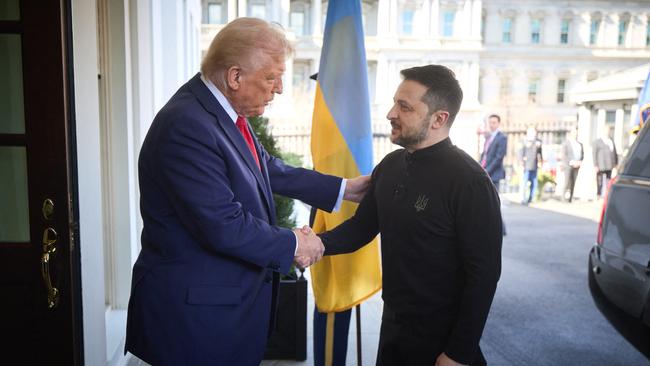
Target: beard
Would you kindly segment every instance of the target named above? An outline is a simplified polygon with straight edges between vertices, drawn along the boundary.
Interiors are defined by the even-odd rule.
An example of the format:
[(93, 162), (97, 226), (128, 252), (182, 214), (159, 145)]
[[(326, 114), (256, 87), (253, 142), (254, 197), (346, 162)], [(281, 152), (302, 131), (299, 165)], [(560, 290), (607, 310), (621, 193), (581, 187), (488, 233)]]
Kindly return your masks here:
[[(404, 130), (402, 125), (398, 126), (400, 127), (401, 134), (397, 136), (393, 139), (391, 139), (393, 143), (401, 146), (405, 148), (411, 148), (416, 146), (426, 139), (428, 132), (429, 128), (428, 117), (421, 121), (419, 125), (415, 128), (411, 130)], [(390, 124), (394, 126), (394, 122), (392, 120)]]

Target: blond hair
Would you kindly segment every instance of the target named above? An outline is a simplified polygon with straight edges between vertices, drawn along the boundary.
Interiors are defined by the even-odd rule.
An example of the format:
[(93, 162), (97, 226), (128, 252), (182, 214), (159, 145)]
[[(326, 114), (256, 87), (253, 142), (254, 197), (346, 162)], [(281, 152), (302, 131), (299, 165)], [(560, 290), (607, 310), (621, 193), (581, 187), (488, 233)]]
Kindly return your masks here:
[(238, 66), (243, 69), (256, 70), (265, 57), (271, 57), (275, 59), (283, 58), (294, 51), (284, 32), (280, 25), (256, 18), (243, 17), (234, 20), (225, 26), (213, 39), (201, 65), (201, 73), (219, 87), (225, 87), (226, 81), (226, 71), (233, 66)]

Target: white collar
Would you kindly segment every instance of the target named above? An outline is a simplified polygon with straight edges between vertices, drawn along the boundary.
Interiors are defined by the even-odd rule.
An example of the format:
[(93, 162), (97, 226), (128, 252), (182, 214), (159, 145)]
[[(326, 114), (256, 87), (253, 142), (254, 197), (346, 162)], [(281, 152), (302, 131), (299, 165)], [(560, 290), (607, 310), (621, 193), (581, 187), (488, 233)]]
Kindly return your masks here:
[(200, 77), (203, 82), (220, 104), (231, 119), (233, 123), (237, 123), (236, 122), (238, 116), (237, 114), (228, 100), (218, 88), (208, 79), (201, 75)]

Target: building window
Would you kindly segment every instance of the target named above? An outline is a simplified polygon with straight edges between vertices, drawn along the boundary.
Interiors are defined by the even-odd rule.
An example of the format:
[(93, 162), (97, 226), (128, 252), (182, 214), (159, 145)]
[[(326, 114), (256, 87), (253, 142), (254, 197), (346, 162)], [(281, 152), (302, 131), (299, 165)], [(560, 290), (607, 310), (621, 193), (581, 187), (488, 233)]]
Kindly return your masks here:
[(646, 46), (650, 46), (650, 21), (649, 21), (646, 26)]
[(537, 103), (538, 89), (539, 83), (539, 79), (533, 79), (529, 81), (528, 95), (528, 99), (530, 103)]
[(508, 77), (502, 77), (501, 79), (499, 93), (500, 101), (503, 103), (507, 103), (510, 96), (510, 78)]
[(401, 33), (404, 35), (412, 35), (413, 33), (413, 25), (414, 11), (409, 9), (402, 11), (401, 22)]
[(253, 17), (263, 19), (267, 18), (266, 17), (266, 5), (264, 4), (251, 4), (250, 12), (250, 16)]
[(531, 22), (531, 43), (535, 44), (539, 44), (540, 42), (541, 21), (540, 19), (533, 19)]
[(512, 18), (506, 18), (503, 20), (502, 31), (502, 42), (505, 43), (511, 43), (512, 41), (511, 37), (512, 33), (512, 22), (513, 24)]
[(305, 61), (300, 61), (296, 60), (298, 61), (294, 61), (293, 67), (293, 71), (292, 80), (294, 97), (297, 96), (302, 95), (308, 92), (310, 86), (309, 71), (309, 63)]
[(304, 33), (305, 23), (305, 13), (301, 11), (295, 11), (290, 13), (290, 27), (296, 36), (303, 36), (305, 32)]
[(568, 44), (569, 38), (569, 32), (570, 20), (568, 19), (563, 19), (561, 23), (560, 43), (563, 44)]
[(629, 20), (625, 19), (626, 20), (620, 20), (619, 22), (618, 43), (619, 46), (623, 46), (625, 43), (626, 36), (629, 23)]
[(559, 79), (558, 82), (557, 101), (557, 103), (564, 103), (565, 101), (565, 95), (566, 79)]
[(222, 4), (218, 3), (209, 3), (208, 6), (208, 16), (207, 23), (210, 24), (222, 24), (223, 20), (222, 19)]
[(455, 16), (455, 12), (451, 10), (445, 10), (443, 13), (442, 32), (441, 32), (444, 37), (449, 37), (453, 36), (453, 32)]
[(590, 36), (589, 41), (590, 39), (590, 45), (594, 45), (597, 43), (599, 30), (600, 28), (601, 20), (599, 19), (595, 19), (591, 21), (590, 32)]

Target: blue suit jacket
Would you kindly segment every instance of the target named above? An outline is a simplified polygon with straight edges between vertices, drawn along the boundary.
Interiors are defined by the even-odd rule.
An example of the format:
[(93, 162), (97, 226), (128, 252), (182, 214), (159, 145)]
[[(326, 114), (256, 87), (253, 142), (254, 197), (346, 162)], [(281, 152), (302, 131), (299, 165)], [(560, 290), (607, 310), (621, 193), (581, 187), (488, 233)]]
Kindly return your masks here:
[(503, 160), (507, 150), (507, 136), (500, 131), (499, 130), (486, 151), (484, 151), (481, 157), (481, 162), (485, 157), (486, 161), (486, 165), (485, 169), (493, 182), (498, 182), (502, 179), (505, 179), (505, 171), (503, 165)]
[(143, 222), (142, 249), (133, 269), (131, 297), (129, 302), (125, 350), (154, 365), (258, 365), (263, 356), (278, 278), (277, 271), (287, 273), (294, 258), (295, 236), (289, 229), (275, 227), (275, 211), (272, 193), (288, 196), (326, 210), (332, 210), (338, 196), (341, 179), (304, 169), (290, 167), (270, 155), (255, 141), (261, 167), (257, 166), (239, 130), (197, 75), (180, 88), (156, 116), (146, 136), (139, 156), (139, 179)]

